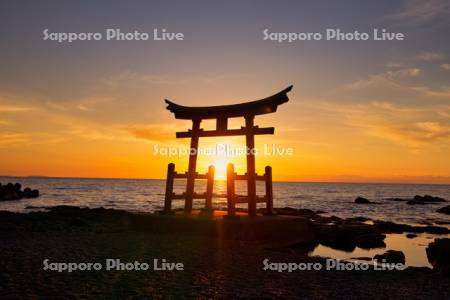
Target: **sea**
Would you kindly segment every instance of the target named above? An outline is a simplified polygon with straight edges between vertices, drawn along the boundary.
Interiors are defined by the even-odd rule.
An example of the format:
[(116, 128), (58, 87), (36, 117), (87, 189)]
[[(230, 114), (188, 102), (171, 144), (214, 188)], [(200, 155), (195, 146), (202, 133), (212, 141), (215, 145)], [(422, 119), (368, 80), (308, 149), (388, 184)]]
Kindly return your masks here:
[[(409, 205), (404, 202), (387, 200), (390, 198), (411, 198), (417, 195), (429, 195), (441, 197), (450, 201), (450, 185), (411, 184), (361, 183), (323, 183), (291, 182), (273, 182), (274, 207), (282, 207), (305, 208), (323, 212), (323, 215), (333, 215), (344, 218), (362, 216), (377, 220), (383, 220), (414, 225), (436, 225), (449, 227), (450, 216), (435, 212), (437, 209), (449, 203), (442, 203), (423, 205)], [(135, 212), (153, 212), (162, 209), (164, 201), (165, 180), (139, 179), (98, 179), (76, 178), (20, 177), (0, 177), (0, 183), (15, 182), (21, 183), (23, 188), (28, 187), (40, 190), (40, 197), (35, 199), (25, 199), (18, 201), (0, 201), (0, 210), (25, 213), (57, 205), (68, 205), (93, 208), (100, 207), (125, 210)], [(415, 239), (409, 240), (403, 236), (389, 235), (386, 240), (387, 247), (394, 245), (404, 251), (417, 252), (418, 248), (423, 247), (420, 259), (412, 254), (406, 257), (411, 265), (428, 266), (424, 248), (435, 236), (424, 234)], [(327, 255), (339, 258), (348, 259), (355, 256), (371, 255), (376, 252), (359, 249), (352, 253), (347, 253), (322, 246), (318, 246), (313, 254), (320, 255)], [(226, 209), (226, 199), (219, 196), (226, 193), (226, 181), (216, 180), (214, 186), (214, 192), (218, 197), (213, 197), (213, 206), (218, 209)], [(173, 192), (182, 193), (185, 188), (185, 180), (175, 180)], [(236, 184), (236, 194), (246, 194), (246, 183), (239, 180)], [(359, 196), (364, 197), (379, 204), (355, 204), (354, 199)], [(206, 188), (206, 180), (197, 180), (195, 188), (198, 193), (204, 192)], [(264, 184), (258, 182), (257, 189), (258, 194), (264, 194)], [(195, 200), (194, 207), (201, 208), (204, 204), (204, 200)], [(173, 208), (183, 207), (183, 201), (174, 201)]]
[[(323, 211), (327, 215), (335, 215), (341, 217), (351, 217), (362, 216), (370, 218), (417, 225), (429, 224), (438, 221), (449, 221), (450, 217), (436, 212), (438, 208), (449, 204), (442, 203), (425, 205), (408, 205), (404, 202), (386, 200), (390, 198), (411, 198), (417, 195), (427, 195), (438, 196), (450, 200), (450, 185), (394, 184), (359, 183), (316, 183), (294, 182), (274, 182), (274, 207), (285, 207), (304, 208)], [(0, 201), (0, 210), (5, 210), (19, 212), (27, 212), (36, 207), (43, 207), (61, 205), (69, 205), (94, 208), (99, 207), (111, 208), (139, 212), (153, 212), (162, 208), (164, 202), (165, 180), (129, 179), (98, 179), (74, 178), (20, 177), (0, 177), (0, 183), (15, 182), (21, 183), (23, 188), (28, 187), (40, 190), (40, 197), (36, 199), (25, 199), (18, 201)], [(226, 193), (226, 181), (215, 181), (214, 193), (220, 195)], [(354, 200), (358, 195), (380, 204), (371, 205), (355, 204)], [(226, 198), (213, 198), (213, 206), (220, 209), (226, 208)], [(173, 190), (177, 193), (182, 193), (185, 186), (185, 181), (176, 179)], [(244, 181), (237, 181), (236, 186), (236, 194), (246, 194), (246, 185)], [(195, 188), (198, 193), (204, 192), (206, 187), (206, 181), (197, 179)], [(262, 182), (257, 187), (258, 194), (264, 194), (264, 186)], [(201, 208), (205, 201), (195, 200), (194, 206)], [(174, 201), (174, 207), (183, 207), (183, 201)]]

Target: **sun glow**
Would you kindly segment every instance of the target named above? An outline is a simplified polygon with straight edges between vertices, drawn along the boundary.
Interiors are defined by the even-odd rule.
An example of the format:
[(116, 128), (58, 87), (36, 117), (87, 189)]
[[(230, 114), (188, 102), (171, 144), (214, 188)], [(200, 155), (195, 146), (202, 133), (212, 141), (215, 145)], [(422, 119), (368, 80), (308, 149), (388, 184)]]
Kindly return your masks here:
[(215, 179), (224, 180), (226, 179), (227, 175), (227, 166), (229, 162), (224, 158), (217, 158), (213, 163), (213, 165), (215, 169)]

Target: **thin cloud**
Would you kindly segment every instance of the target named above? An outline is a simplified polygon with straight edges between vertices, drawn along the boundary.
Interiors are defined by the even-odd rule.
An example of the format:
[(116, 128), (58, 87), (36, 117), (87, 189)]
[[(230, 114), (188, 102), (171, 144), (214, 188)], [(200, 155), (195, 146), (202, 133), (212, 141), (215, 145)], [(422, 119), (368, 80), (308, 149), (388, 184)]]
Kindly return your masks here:
[(162, 141), (173, 140), (175, 130), (166, 128), (163, 126), (144, 127), (142, 126), (134, 126), (132, 127), (125, 127), (124, 130), (133, 137), (139, 139), (150, 141)]
[(381, 82), (395, 82), (402, 79), (416, 77), (420, 75), (421, 70), (418, 68), (407, 68), (403, 69), (387, 71), (382, 73), (370, 75), (366, 78), (355, 81), (351, 83), (346, 86), (347, 88), (356, 89), (367, 87), (375, 84)]
[(450, 64), (448, 63), (444, 63), (446, 64), (441, 64), (441, 66), (439, 66), (443, 69), (448, 70), (450, 71)]
[(335, 115), (340, 115), (338, 119), (340, 124), (358, 130), (366, 135), (393, 142), (397, 144), (409, 147), (413, 150), (417, 150), (426, 145), (443, 141), (447, 142), (450, 141), (450, 120), (447, 115), (450, 115), (450, 106), (437, 105), (425, 107), (418, 107), (407, 105), (397, 105), (389, 101), (373, 101), (373, 102), (362, 104), (337, 104), (330, 102), (319, 102), (315, 103), (317, 109), (325, 111), (332, 111)]
[(413, 0), (409, 1), (405, 1), (405, 4), (400, 11), (394, 14), (389, 16), (390, 19), (394, 19), (407, 25), (418, 25), (422, 24), (439, 19), (443, 19), (450, 15), (450, 2), (447, 0)]
[(12, 146), (25, 143), (29, 141), (29, 139), (25, 134), (17, 133), (0, 133), (0, 147), (8, 146)]
[(440, 53), (436, 52), (430, 52), (426, 51), (428, 52), (423, 52), (418, 55), (417, 58), (418, 59), (424, 61), (430, 62), (444, 59), (444, 55)]
[(26, 112), (36, 110), (35, 108), (26, 106), (21, 106), (6, 104), (0, 104), (0, 112), (7, 113)]

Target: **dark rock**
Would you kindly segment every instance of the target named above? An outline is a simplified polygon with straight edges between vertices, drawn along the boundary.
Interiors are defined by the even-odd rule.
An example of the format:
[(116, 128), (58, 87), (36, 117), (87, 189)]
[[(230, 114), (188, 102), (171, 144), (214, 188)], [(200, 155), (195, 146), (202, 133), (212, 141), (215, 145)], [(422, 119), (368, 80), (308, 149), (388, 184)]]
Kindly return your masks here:
[(351, 252), (358, 246), (367, 249), (375, 247), (381, 247), (385, 246), (383, 241), (385, 236), (376, 232), (375, 227), (367, 224), (351, 222), (344, 222), (338, 225), (334, 224), (333, 225), (323, 224), (314, 224), (314, 230), (319, 241), (323, 245), (336, 249)]
[(407, 235), (406, 233), (406, 237), (410, 239), (412, 239), (416, 237), (417, 237), (417, 235), (412, 233), (408, 233)]
[(450, 275), (450, 239), (446, 238), (447, 239), (436, 239), (431, 243), (430, 243), (426, 249), (427, 257), (434, 270), (441, 271), (448, 276)]
[(445, 227), (433, 226), (414, 226), (403, 224), (398, 224), (388, 221), (374, 220), (374, 224), (378, 231), (385, 233), (402, 233), (406, 232), (415, 233), (423, 233), (442, 234), (446, 234), (450, 233), (449, 229)]
[(299, 213), (297, 209), (290, 207), (285, 207), (283, 208), (275, 208), (274, 210), (276, 214), (281, 215), (288, 215), (295, 216), (299, 215)]
[(430, 196), (431, 195), (426, 195), (422, 196), (416, 195), (413, 200), (427, 202), (446, 202), (446, 200), (442, 198), (438, 197)]
[(357, 246), (363, 249), (381, 248), (385, 248), (387, 246), (384, 242), (386, 235), (378, 233), (373, 233), (371, 234), (363, 235), (356, 237), (355, 242), (356, 246)]
[(399, 263), (404, 264), (405, 262), (405, 256), (402, 251), (391, 250), (387, 250), (384, 254), (379, 254), (374, 256), (374, 260), (377, 260), (378, 263), (383, 263), (381, 262), (390, 263)]
[(354, 201), (354, 203), (363, 204), (370, 204), (371, 202), (367, 199), (363, 197), (357, 197)]
[(17, 191), (21, 191), (21, 184), (19, 183), (15, 183), (14, 185), (14, 189), (17, 193)]
[(28, 198), (30, 197), (32, 190), (28, 187), (24, 189), (23, 193), (23, 197)]
[(29, 198), (38, 198), (39, 196), (39, 190), (35, 189), (33, 190), (32, 190), (30, 195)]
[(353, 257), (350, 259), (359, 260), (368, 261), (372, 261), (372, 258), (370, 257)]
[(369, 218), (358, 216), (360, 217), (354, 217), (348, 218), (345, 220), (359, 222), (364, 222), (372, 220)]
[(442, 198), (428, 195), (421, 196), (419, 195), (415, 195), (413, 199), (408, 201), (407, 204), (412, 205), (418, 204), (421, 205), (425, 204), (434, 203), (446, 202), (446, 200)]
[(406, 202), (409, 205), (425, 205), (430, 204), (429, 202), (425, 202), (413, 200), (410, 200)]
[[(20, 185), (15, 185), (11, 183), (9, 183), (5, 186), (1, 186), (0, 189), (0, 201), (18, 200), (21, 199), (22, 195), (21, 190), (20, 192)], [(18, 186), (19, 188), (17, 191)]]
[(445, 214), (450, 215), (450, 205), (443, 207), (437, 210), (437, 212)]
[(39, 197), (39, 191), (37, 190), (32, 190), (29, 188), (25, 188), (22, 192), (21, 188), (21, 184), (17, 183), (13, 184), (9, 182), (6, 186), (0, 185), (0, 201), (19, 200), (25, 197), (26, 198), (34, 198)]
[(435, 222), (436, 224), (441, 225), (450, 225), (450, 221), (445, 221), (439, 220)]
[(298, 215), (303, 216), (310, 217), (316, 215), (316, 214), (313, 210), (307, 209), (298, 209), (297, 211)]
[(399, 198), (393, 197), (395, 198), (385, 198), (384, 200), (390, 201), (403, 202), (408, 200), (409, 199)]
[(445, 227), (435, 226), (414, 226), (413, 228), (414, 232), (422, 233), (441, 234), (446, 234), (450, 233), (450, 231), (449, 229)]

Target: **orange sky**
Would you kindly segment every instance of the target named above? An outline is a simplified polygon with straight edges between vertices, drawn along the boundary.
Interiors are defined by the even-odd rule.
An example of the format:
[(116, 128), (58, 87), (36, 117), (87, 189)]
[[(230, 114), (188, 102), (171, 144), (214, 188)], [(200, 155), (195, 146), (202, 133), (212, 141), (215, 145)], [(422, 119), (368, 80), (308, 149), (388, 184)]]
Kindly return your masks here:
[[(261, 173), (266, 165), (272, 165), (274, 180), (307, 181), (450, 183), (450, 44), (448, 40), (449, 20), (445, 0), (422, 7), (420, 1), (404, 5), (390, 1), (352, 3), (351, 13), (340, 4), (312, 2), (306, 6), (294, 1), (288, 2), (282, 10), (275, 2), (258, 5), (254, 3), (202, 4), (202, 9), (180, 2), (177, 11), (168, 3), (115, 4), (109, 8), (62, 2), (51, 7), (8, 4), (1, 11), (0, 25), (3, 29), (0, 80), (0, 175), (27, 176), (31, 175), (85, 177), (164, 178), (168, 162), (174, 162), (179, 172), (187, 170), (187, 157), (170, 157), (153, 154), (154, 147), (188, 147), (189, 140), (175, 138), (175, 132), (190, 129), (190, 122), (175, 119), (165, 108), (165, 97), (183, 105), (199, 106), (227, 104), (264, 98), (294, 84), (289, 103), (281, 105), (276, 113), (257, 117), (255, 123), (260, 126), (275, 126), (274, 136), (256, 136), (256, 144), (260, 149), (267, 143), (294, 150), (291, 156), (257, 156), (257, 170)], [(42, 29), (49, 28), (53, 31), (100, 31), (111, 24), (124, 29), (135, 28), (145, 32), (163, 26), (169, 30), (184, 32), (186, 40), (174, 42), (116, 42), (90, 41), (65, 44), (42, 40)], [(403, 41), (320, 42), (308, 41), (286, 44), (262, 40), (261, 30), (270, 25), (272, 30), (302, 31), (320, 31), (329, 26), (366, 31), (376, 27), (403, 32), (407, 38)], [(229, 161), (234, 162), (239, 173), (245, 172), (244, 157), (221, 157), (199, 156), (198, 169), (203, 173), (212, 162), (223, 166)], [(200, 146), (226, 142), (233, 146), (243, 145), (244, 137), (224, 139), (200, 140)], [(244, 122), (237, 119), (230, 122), (237, 128)], [(203, 128), (213, 128), (214, 124), (204, 121)]]

